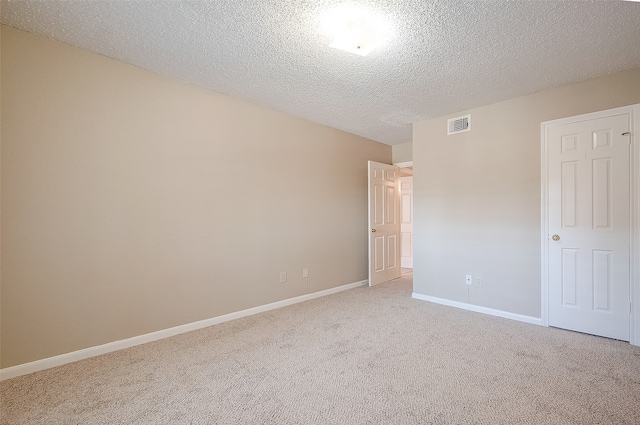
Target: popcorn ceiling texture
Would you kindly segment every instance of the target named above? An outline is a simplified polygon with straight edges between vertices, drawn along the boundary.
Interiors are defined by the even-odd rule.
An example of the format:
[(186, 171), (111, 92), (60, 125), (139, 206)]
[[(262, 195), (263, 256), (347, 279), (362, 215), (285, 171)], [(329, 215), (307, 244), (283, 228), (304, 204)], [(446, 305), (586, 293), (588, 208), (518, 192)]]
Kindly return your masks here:
[(333, 0), (226, 0), (194, 2), (172, 1), (1, 1), (1, 23), (39, 34), (181, 80), (392, 145), (411, 141), (411, 123), (569, 83), (640, 66), (640, 3), (612, 1), (535, 1), (365, 0), (354, 3), (388, 21), (391, 27), (386, 44), (365, 58), (327, 47), (333, 38), (323, 27), (323, 17), (344, 2)]

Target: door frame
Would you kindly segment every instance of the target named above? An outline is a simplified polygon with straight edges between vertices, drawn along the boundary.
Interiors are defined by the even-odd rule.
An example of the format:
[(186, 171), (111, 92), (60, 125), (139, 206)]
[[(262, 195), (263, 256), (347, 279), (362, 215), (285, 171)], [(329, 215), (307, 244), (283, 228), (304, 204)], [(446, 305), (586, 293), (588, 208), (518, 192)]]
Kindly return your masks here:
[(413, 161), (404, 161), (406, 162), (401, 162), (393, 163), (393, 165), (398, 167), (399, 168), (412, 168), (413, 166)]
[(541, 262), (541, 317), (543, 326), (549, 326), (548, 320), (549, 308), (549, 274), (548, 256), (549, 252), (548, 181), (548, 129), (553, 126), (568, 124), (616, 115), (628, 115), (630, 122), (630, 210), (630, 304), (630, 333), (629, 338), (631, 344), (640, 346), (640, 133), (640, 104), (611, 109), (554, 120), (542, 122), (540, 127), (541, 143)]

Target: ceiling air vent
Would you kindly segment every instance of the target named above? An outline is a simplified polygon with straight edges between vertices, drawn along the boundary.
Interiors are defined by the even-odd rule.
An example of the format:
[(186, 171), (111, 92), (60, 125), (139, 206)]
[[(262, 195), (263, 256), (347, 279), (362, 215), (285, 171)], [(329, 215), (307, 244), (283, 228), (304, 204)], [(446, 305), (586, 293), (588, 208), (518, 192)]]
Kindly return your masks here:
[(470, 114), (458, 117), (447, 120), (448, 128), (447, 134), (450, 135), (465, 132), (471, 131), (471, 115)]

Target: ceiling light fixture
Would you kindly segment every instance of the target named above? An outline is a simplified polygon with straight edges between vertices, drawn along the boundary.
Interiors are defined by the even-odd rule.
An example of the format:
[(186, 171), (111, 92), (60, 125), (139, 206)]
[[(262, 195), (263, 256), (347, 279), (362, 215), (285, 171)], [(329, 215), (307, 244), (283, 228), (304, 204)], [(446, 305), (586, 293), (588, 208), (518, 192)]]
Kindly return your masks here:
[(338, 49), (362, 56), (367, 56), (371, 51), (380, 46), (388, 40), (388, 35), (392, 32), (390, 22), (377, 11), (359, 6), (344, 4), (326, 11), (321, 18), (323, 30), (331, 39), (330, 47)]
[(385, 37), (384, 34), (368, 26), (364, 23), (360, 21), (348, 20), (338, 32), (334, 40), (329, 46), (338, 49), (363, 56), (367, 56), (371, 51), (378, 47)]

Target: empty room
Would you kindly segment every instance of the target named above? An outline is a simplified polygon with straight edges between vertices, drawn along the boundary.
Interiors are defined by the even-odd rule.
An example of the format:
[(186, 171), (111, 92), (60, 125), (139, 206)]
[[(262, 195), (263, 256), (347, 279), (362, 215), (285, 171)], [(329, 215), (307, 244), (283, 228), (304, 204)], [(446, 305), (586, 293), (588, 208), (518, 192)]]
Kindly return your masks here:
[(640, 1), (303, 0), (0, 1), (0, 424), (636, 424), (640, 423)]

